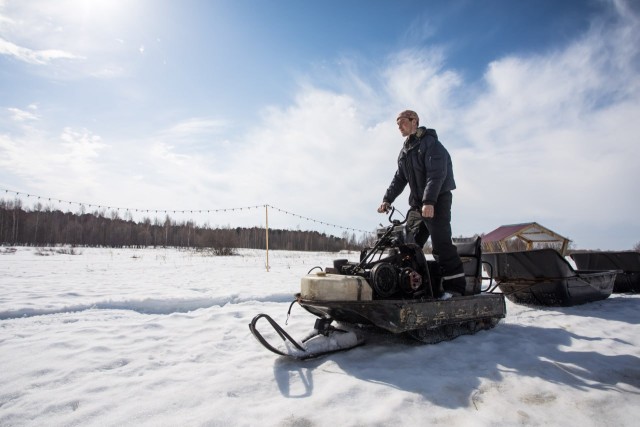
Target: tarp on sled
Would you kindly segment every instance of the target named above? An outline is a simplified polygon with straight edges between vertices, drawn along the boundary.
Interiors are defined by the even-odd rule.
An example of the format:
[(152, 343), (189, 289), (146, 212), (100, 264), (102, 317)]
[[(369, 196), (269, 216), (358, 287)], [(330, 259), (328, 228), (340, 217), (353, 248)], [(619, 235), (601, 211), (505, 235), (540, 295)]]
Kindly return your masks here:
[(522, 304), (554, 306), (571, 306), (604, 299), (609, 297), (612, 292), (616, 274), (615, 270), (583, 272), (579, 270), (574, 270), (570, 263), (554, 249), (537, 249), (539, 250), (496, 253), (483, 253), (482, 258), (488, 265), (489, 275), (494, 279), (505, 296), (514, 302)]

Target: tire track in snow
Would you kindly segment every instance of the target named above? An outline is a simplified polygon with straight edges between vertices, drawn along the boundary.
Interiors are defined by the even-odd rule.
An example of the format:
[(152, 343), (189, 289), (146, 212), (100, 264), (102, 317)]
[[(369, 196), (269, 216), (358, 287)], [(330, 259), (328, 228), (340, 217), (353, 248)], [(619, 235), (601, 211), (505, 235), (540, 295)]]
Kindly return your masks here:
[(0, 320), (6, 320), (38, 316), (79, 312), (89, 310), (126, 310), (133, 311), (143, 314), (151, 314), (168, 315), (174, 313), (184, 313), (200, 309), (204, 309), (216, 306), (221, 307), (228, 304), (237, 304), (251, 302), (261, 302), (290, 303), (293, 299), (292, 294), (274, 294), (257, 297), (240, 297), (236, 295), (214, 298), (169, 298), (165, 299), (157, 298), (148, 298), (136, 300), (108, 301), (84, 304), (78, 304), (54, 308), (41, 309), (35, 308), (20, 308), (12, 310), (0, 311)]

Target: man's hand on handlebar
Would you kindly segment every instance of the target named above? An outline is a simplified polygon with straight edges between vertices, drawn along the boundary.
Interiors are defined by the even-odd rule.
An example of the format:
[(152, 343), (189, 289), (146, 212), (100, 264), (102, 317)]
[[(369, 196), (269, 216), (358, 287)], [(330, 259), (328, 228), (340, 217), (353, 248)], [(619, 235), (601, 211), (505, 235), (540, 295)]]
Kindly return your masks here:
[(378, 207), (377, 212), (380, 213), (387, 213), (391, 209), (391, 205), (387, 202), (382, 202), (380, 206)]

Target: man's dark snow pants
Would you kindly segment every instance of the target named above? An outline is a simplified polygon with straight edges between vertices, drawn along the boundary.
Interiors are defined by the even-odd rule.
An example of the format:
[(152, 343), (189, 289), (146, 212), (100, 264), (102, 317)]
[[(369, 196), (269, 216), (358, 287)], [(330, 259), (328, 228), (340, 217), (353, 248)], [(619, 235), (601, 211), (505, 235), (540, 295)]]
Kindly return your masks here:
[(452, 242), (451, 219), (452, 192), (445, 192), (439, 196), (434, 208), (434, 216), (430, 218), (423, 218), (421, 214), (421, 208), (411, 208), (407, 215), (407, 242), (410, 243), (412, 238), (414, 242), (422, 248), (431, 236), (432, 252), (434, 257), (441, 269), (444, 280), (443, 285), (445, 290), (459, 293), (464, 295), (466, 284), (462, 262), (458, 254), (456, 247)]

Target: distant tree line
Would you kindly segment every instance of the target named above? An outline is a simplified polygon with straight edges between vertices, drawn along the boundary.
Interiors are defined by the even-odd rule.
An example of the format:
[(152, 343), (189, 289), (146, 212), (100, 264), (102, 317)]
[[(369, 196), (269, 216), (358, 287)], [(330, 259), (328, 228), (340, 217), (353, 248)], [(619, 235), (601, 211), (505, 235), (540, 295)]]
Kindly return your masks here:
[[(261, 227), (243, 228), (211, 228), (207, 226), (198, 226), (192, 221), (177, 222), (167, 215), (164, 220), (145, 218), (140, 222), (135, 222), (128, 211), (122, 218), (116, 209), (108, 212), (104, 209), (89, 213), (83, 211), (76, 213), (64, 212), (37, 204), (31, 209), (24, 208), (20, 200), (8, 201), (0, 199), (0, 244), (7, 245), (46, 246), (64, 245), (94, 247), (175, 247), (210, 248), (221, 254), (233, 253), (233, 248), (251, 248), (262, 249), (266, 248), (266, 229)], [(276, 249), (306, 251), (322, 251), (357, 250), (369, 243), (365, 235), (359, 241), (354, 233), (350, 234), (346, 232), (340, 237), (312, 231), (269, 229), (269, 249)]]

